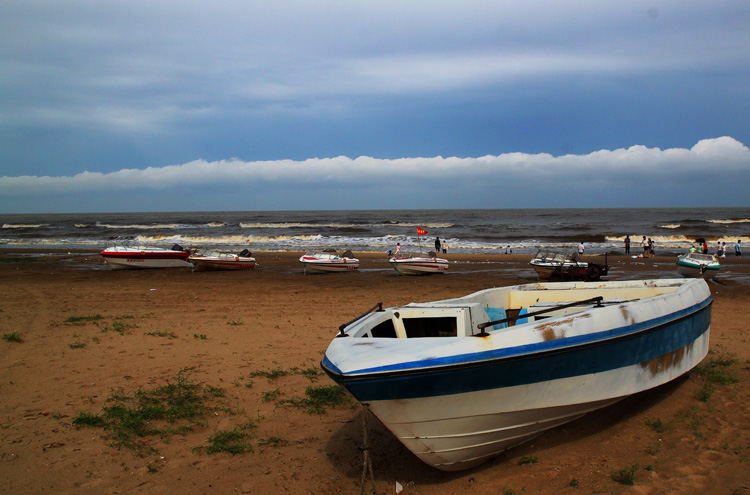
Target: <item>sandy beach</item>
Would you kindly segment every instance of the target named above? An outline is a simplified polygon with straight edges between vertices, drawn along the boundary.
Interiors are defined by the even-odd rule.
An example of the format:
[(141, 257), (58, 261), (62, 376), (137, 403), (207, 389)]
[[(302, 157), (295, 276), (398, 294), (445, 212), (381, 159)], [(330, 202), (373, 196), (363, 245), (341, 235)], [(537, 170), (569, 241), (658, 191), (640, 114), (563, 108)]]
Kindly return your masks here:
[[(0, 492), (17, 494), (60, 493), (225, 493), (360, 494), (363, 460), (362, 408), (354, 401), (325, 408), (321, 415), (299, 406), (307, 390), (334, 384), (320, 370), (319, 361), (339, 326), (381, 301), (386, 306), (456, 297), (490, 287), (535, 282), (528, 255), (446, 255), (452, 263), (448, 274), (417, 277), (397, 276), (381, 253), (360, 254), (360, 272), (305, 276), (294, 252), (257, 252), (258, 268), (239, 272), (193, 272), (189, 269), (111, 270), (98, 255), (81, 253), (0, 254), (0, 363)], [(750, 260), (727, 258), (716, 281), (709, 283), (714, 299), (709, 359), (732, 359), (725, 369), (738, 383), (717, 384), (707, 401), (700, 398), (707, 379), (694, 372), (668, 385), (632, 397), (549, 432), (474, 469), (450, 474), (434, 470), (415, 458), (373, 417), (366, 418), (376, 491), (381, 494), (395, 493), (398, 482), (406, 494), (593, 493), (750, 495), (750, 328)], [(135, 448), (115, 447), (111, 429), (73, 425), (83, 412), (98, 415), (120, 397), (162, 388), (180, 377), (217, 392), (205, 417), (188, 432), (138, 437)], [(674, 257), (641, 259), (610, 255), (610, 280), (677, 277)], [(208, 453), (209, 437), (223, 431), (246, 431), (246, 453)], [(633, 487), (613, 481), (612, 472), (637, 466)]]

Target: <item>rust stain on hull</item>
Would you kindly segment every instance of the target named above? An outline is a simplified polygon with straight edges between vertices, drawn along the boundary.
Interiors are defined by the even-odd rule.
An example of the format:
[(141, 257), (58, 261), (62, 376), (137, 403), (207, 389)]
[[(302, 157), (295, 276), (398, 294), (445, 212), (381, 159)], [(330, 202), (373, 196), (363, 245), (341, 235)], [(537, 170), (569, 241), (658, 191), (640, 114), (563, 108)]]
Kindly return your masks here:
[(558, 320), (547, 323), (542, 323), (535, 327), (537, 331), (540, 331), (544, 340), (547, 341), (555, 340), (565, 338), (566, 336), (565, 328), (572, 328), (574, 325), (576, 320), (583, 318), (590, 318), (591, 314), (583, 314), (561, 320)]
[(644, 362), (640, 363), (640, 366), (648, 369), (652, 376), (655, 376), (661, 372), (674, 367), (679, 367), (685, 356), (691, 352), (694, 342), (691, 343), (681, 348), (671, 352)]

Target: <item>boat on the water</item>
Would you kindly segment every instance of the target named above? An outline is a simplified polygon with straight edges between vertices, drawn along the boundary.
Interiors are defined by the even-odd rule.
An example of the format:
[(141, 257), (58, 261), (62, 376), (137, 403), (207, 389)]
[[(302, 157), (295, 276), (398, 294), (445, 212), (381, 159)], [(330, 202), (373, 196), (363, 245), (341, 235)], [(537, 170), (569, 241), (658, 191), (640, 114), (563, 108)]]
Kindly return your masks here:
[(188, 260), (190, 252), (176, 243), (170, 248), (166, 248), (139, 243), (131, 239), (117, 239), (107, 243), (106, 247), (101, 253), (107, 263), (114, 269), (173, 268), (191, 266)]
[(593, 281), (599, 280), (603, 276), (607, 275), (609, 267), (605, 259), (605, 263), (601, 264), (593, 262), (588, 262), (580, 260), (577, 252), (566, 254), (542, 251), (539, 251), (529, 263), (534, 269), (540, 279), (570, 281), (574, 280)]
[(473, 467), (548, 430), (629, 396), (665, 384), (688, 372), (706, 356), (709, 346), (712, 295), (704, 279), (540, 283), (489, 289), (459, 298), (383, 309), (381, 302), (365, 314), (339, 327), (339, 333), (329, 346), (321, 363), (323, 370), (362, 403), (414, 454), (434, 468), (451, 471)]
[(309, 251), (300, 257), (299, 260), (303, 265), (306, 274), (313, 274), (339, 272), (358, 270), (360, 264), (359, 259), (355, 258), (352, 252), (349, 249), (340, 255), (334, 250), (329, 251)]
[(712, 279), (720, 272), (720, 264), (716, 255), (697, 253), (689, 253), (678, 256), (677, 265), (677, 272), (686, 277), (700, 277), (706, 279)]
[(240, 270), (251, 269), (256, 266), (256, 260), (247, 248), (236, 254), (214, 251), (212, 250), (200, 249), (193, 252), (187, 260), (193, 264), (194, 270), (198, 271), (217, 270)]
[(419, 256), (399, 253), (389, 259), (389, 264), (401, 275), (420, 275), (436, 273), (442, 273), (448, 271), (449, 263), (447, 259), (439, 258), (436, 253), (430, 252), (427, 257), (420, 255)]

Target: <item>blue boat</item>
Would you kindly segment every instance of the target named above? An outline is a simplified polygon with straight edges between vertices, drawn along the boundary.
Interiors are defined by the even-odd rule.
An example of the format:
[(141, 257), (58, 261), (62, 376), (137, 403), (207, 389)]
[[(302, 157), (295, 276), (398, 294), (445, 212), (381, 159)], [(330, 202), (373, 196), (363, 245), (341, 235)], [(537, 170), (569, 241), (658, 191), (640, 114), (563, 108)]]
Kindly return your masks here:
[(431, 467), (451, 471), (473, 467), (548, 430), (634, 394), (668, 383), (695, 367), (708, 353), (712, 297), (704, 279), (543, 283), (488, 289), (461, 298), (382, 309), (382, 304), (342, 327), (326, 352), (321, 367), (372, 411), (408, 449)]

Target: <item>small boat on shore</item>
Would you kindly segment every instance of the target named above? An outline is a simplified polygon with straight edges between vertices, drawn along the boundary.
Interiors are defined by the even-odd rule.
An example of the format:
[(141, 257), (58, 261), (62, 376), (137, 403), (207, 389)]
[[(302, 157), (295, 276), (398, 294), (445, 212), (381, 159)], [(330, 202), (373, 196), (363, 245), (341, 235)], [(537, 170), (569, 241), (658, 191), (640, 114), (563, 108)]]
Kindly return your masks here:
[(119, 239), (108, 242), (106, 247), (101, 253), (107, 263), (114, 269), (172, 268), (187, 267), (191, 266), (188, 260), (190, 255), (189, 251), (176, 244), (170, 248), (166, 248), (138, 243), (131, 239)]
[(358, 270), (359, 266), (359, 259), (355, 258), (352, 251), (348, 250), (340, 255), (333, 251), (309, 251), (298, 259), (302, 263), (306, 274), (313, 274), (343, 272), (347, 271)]
[(256, 266), (256, 260), (250, 251), (246, 249), (237, 254), (227, 253), (201, 249), (195, 251), (187, 260), (194, 265), (194, 270), (198, 271), (219, 270), (240, 270), (251, 269)]
[(413, 256), (406, 254), (398, 254), (390, 258), (389, 262), (394, 269), (401, 275), (420, 275), (436, 273), (442, 273), (448, 271), (449, 263), (447, 259), (439, 258), (434, 252), (430, 252), (428, 257), (418, 256)]
[(601, 276), (607, 275), (609, 267), (606, 262), (606, 256), (604, 265), (598, 263), (590, 262), (586, 262), (579, 259), (578, 253), (563, 254), (543, 251), (539, 251), (529, 263), (534, 268), (539, 278), (545, 280), (578, 281), (593, 281), (600, 280)]
[(678, 256), (677, 265), (677, 272), (686, 277), (700, 277), (706, 279), (712, 279), (720, 272), (720, 263), (715, 255), (696, 253), (689, 253)]
[(668, 383), (695, 367), (708, 353), (712, 299), (707, 283), (701, 279), (665, 279), (632, 281), (539, 283), (483, 290), (460, 298), (382, 309), (382, 303), (339, 328), (339, 333), (328, 347), (321, 365), (328, 375), (368, 408), (408, 449), (430, 466), (448, 471), (471, 468), (546, 431), (629, 396)]

